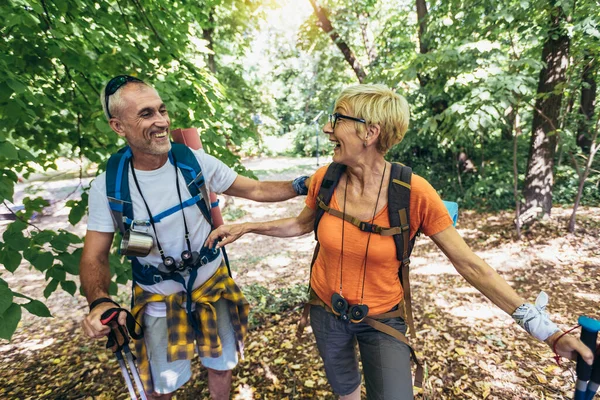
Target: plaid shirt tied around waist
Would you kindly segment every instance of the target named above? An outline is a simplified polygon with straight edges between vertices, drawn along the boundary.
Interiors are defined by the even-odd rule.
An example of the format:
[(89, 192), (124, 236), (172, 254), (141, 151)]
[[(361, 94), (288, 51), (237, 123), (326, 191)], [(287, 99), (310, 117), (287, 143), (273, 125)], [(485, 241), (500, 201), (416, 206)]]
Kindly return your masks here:
[[(232, 325), (236, 339), (238, 350), (243, 360), (243, 343), (247, 331), (249, 307), (248, 303), (240, 290), (228, 273), (226, 266), (223, 262), (212, 277), (192, 292), (192, 301), (195, 305), (194, 317), (198, 323), (199, 328), (196, 332), (191, 325), (186, 310), (187, 295), (185, 291), (167, 295), (145, 292), (140, 286), (134, 285), (134, 305), (132, 313), (138, 323), (143, 326), (144, 309), (147, 304), (154, 302), (166, 302), (167, 316), (167, 334), (168, 338), (167, 359), (170, 362), (177, 360), (192, 360), (195, 352), (194, 340), (196, 342), (199, 356), (215, 358), (221, 356), (222, 352), (221, 342), (217, 331), (217, 315), (213, 304), (221, 298), (227, 299)], [(138, 366), (140, 378), (147, 393), (153, 393), (153, 385), (145, 339), (135, 340), (135, 346), (138, 359)]]

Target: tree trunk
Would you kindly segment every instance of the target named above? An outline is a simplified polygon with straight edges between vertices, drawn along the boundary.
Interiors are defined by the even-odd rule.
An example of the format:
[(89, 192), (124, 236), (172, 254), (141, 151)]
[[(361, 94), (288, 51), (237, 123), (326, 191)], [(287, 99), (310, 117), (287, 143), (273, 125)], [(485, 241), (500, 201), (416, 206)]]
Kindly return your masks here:
[(517, 240), (521, 240), (521, 228), (520, 207), (520, 203), (518, 189), (518, 161), (517, 157), (518, 153), (518, 138), (521, 133), (521, 129), (518, 112), (518, 105), (511, 109), (510, 115), (512, 115), (511, 119), (512, 125), (511, 129), (514, 133), (513, 140), (513, 193), (515, 201), (515, 221), (517, 237)]
[(589, 154), (584, 171), (579, 174), (579, 182), (578, 189), (568, 227), (568, 232), (573, 233), (575, 228), (576, 217), (576, 213), (581, 200), (585, 183), (592, 167), (594, 158), (596, 154), (600, 148), (600, 143), (597, 142), (599, 130), (600, 130), (600, 115), (597, 122), (596, 120), (595, 128), (592, 136), (590, 140), (591, 141)]
[(333, 27), (325, 9), (316, 4), (316, 0), (309, 0), (313, 8), (318, 19), (318, 25), (322, 28), (324, 32), (328, 34), (332, 41), (333, 41), (343, 54), (346, 60), (350, 65), (354, 71), (359, 81), (361, 84), (367, 75), (359, 61), (357, 59), (352, 51), (345, 41), (343, 41)]
[(581, 148), (584, 153), (588, 153), (592, 144), (590, 132), (591, 128), (591, 119), (594, 115), (596, 99), (596, 93), (597, 87), (594, 75), (598, 66), (598, 62), (586, 52), (586, 56), (584, 59), (584, 69), (582, 73), (582, 83), (587, 85), (582, 85), (580, 107), (581, 120), (578, 127), (577, 138), (577, 145)]
[[(428, 46), (426, 42), (425, 36), (427, 29), (427, 23), (426, 19), (428, 14), (427, 6), (425, 0), (416, 0), (416, 4), (418, 21), (419, 26), (418, 33), (419, 46), (419, 50), (421, 54), (426, 54), (429, 50)], [(425, 87), (428, 81), (428, 77), (420, 73), (416, 73), (419, 80), (421, 87)]]
[(515, 107), (509, 106), (504, 115), (504, 122), (501, 128), (501, 136), (503, 140), (507, 142), (511, 141), (512, 142), (514, 138), (513, 132), (515, 121), (516, 116), (516, 112)]
[(539, 81), (532, 125), (532, 132), (524, 190), (525, 206), (528, 215), (535, 217), (541, 212), (550, 215), (552, 205), (553, 169), (557, 142), (557, 130), (562, 99), (562, 92), (555, 93), (556, 86), (565, 82), (565, 74), (568, 63), (569, 38), (560, 26), (565, 17), (561, 7), (554, 7), (551, 13), (551, 27), (542, 51), (542, 60), (546, 65), (540, 72)]
[(417, 15), (419, 24), (418, 35), (420, 53), (423, 54), (427, 53), (429, 49), (425, 39), (425, 35), (427, 30), (427, 23), (426, 19), (428, 14), (427, 6), (425, 0), (416, 0)]
[(374, 46), (372, 42), (372, 38), (370, 33), (368, 21), (369, 15), (366, 13), (357, 16), (359, 23), (363, 39), (364, 47), (369, 59), (369, 63), (372, 64), (377, 58), (377, 53)]
[(208, 54), (207, 63), (210, 72), (214, 74), (216, 71), (215, 59), (214, 48), (214, 42), (213, 38), (215, 22), (214, 19), (214, 10), (209, 11), (208, 27), (202, 29), (203, 39), (208, 41), (207, 48), (212, 52)]

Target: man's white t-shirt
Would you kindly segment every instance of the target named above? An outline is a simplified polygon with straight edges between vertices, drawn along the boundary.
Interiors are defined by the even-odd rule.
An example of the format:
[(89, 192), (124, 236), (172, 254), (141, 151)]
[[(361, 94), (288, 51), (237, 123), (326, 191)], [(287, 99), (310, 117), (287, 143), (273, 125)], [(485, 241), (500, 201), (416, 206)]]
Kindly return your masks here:
[[(175, 173), (176, 169), (168, 159), (163, 166), (155, 170), (149, 171), (135, 170), (141, 190), (151, 212), (154, 216), (174, 206), (179, 205)], [(88, 230), (102, 232), (116, 232), (106, 193), (106, 173), (104, 172), (92, 182), (89, 194), (89, 207)], [(155, 223), (157, 235), (166, 256), (172, 256), (177, 261), (181, 260), (181, 252), (187, 249), (182, 212), (176, 212)], [(227, 190), (237, 178), (237, 173), (219, 160), (201, 150), (192, 150), (200, 165), (208, 191), (220, 194)], [(192, 251), (199, 251), (210, 232), (210, 226), (196, 204), (185, 208), (184, 213), (190, 236)], [(133, 179), (131, 168), (129, 168), (129, 188), (133, 206), (134, 220), (149, 220), (149, 215)], [(166, 280), (150, 286), (140, 285), (147, 292), (169, 295), (184, 290), (182, 285), (172, 280)], [(218, 258), (198, 269), (198, 274), (193, 287), (199, 287), (215, 273), (221, 262), (221, 255)], [(153, 229), (149, 227), (148, 232), (154, 239), (154, 247), (148, 256), (138, 258), (141, 264), (159, 265), (162, 261), (156, 243), (156, 239)], [(146, 313), (155, 317), (166, 317), (166, 303), (150, 303), (146, 308)], [(192, 197), (186, 186), (186, 181), (177, 169), (182, 203)]]

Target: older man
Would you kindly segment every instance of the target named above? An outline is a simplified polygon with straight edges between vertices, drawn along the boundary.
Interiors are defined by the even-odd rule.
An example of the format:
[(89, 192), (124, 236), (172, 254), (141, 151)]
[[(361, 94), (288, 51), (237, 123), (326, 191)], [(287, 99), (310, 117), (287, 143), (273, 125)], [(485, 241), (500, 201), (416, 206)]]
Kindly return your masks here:
[[(80, 266), (82, 286), (90, 306), (90, 312), (81, 324), (87, 336), (99, 339), (111, 332), (100, 320), (102, 314), (115, 306), (108, 294), (110, 275), (108, 257), (115, 230), (127, 235), (140, 235), (136, 224), (145, 226), (141, 237), (149, 240), (148, 254), (136, 253), (131, 256), (134, 286), (134, 316), (144, 327), (144, 339), (136, 341), (141, 376), (150, 399), (167, 399), (191, 378), (190, 361), (196, 350), (208, 372), (208, 385), (212, 399), (228, 399), (231, 385), (231, 371), (238, 361), (238, 353), (242, 348), (247, 322), (248, 305), (240, 291), (228, 274), (220, 252), (209, 251), (203, 244), (212, 229), (204, 202), (207, 187), (213, 192), (265, 202), (281, 201), (306, 193), (305, 176), (292, 182), (260, 182), (238, 175), (223, 163), (201, 150), (193, 151), (171, 143), (169, 137), (170, 121), (167, 108), (154, 88), (135, 77), (121, 75), (110, 80), (102, 92), (101, 101), (109, 125), (120, 136), (126, 139), (128, 147), (111, 158), (106, 171), (95, 180), (90, 189), (88, 227)], [(190, 165), (199, 167), (201, 174), (194, 171), (193, 181), (189, 182)], [(125, 316), (122, 312), (118, 320), (121, 325), (125, 324)]]

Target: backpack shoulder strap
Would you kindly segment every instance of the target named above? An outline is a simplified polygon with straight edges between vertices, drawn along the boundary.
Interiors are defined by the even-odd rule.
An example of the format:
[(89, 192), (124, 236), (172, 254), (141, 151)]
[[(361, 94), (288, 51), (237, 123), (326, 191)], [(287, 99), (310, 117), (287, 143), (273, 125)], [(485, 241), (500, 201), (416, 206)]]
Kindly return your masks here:
[(176, 143), (172, 143), (171, 151), (169, 154), (169, 159), (172, 164), (176, 164), (183, 176), (189, 191), (192, 196), (198, 196), (196, 203), (205, 218), (212, 228), (213, 224), (210, 210), (211, 206), (208, 192), (200, 165), (196, 157), (189, 147), (183, 144)]
[(329, 205), (335, 189), (340, 179), (346, 168), (346, 166), (338, 163), (332, 162), (328, 167), (320, 187), (318, 195), (316, 200), (317, 206), (314, 225), (315, 238), (318, 242), (317, 231), (318, 225), (325, 211), (329, 209), (328, 205)]
[(106, 170), (106, 192), (112, 217), (116, 228), (124, 235), (127, 227), (126, 219), (132, 220), (133, 216), (133, 212), (129, 188), (128, 176), (129, 162), (132, 155), (131, 150), (128, 146), (121, 149), (110, 157), (107, 163)]
[(397, 258), (400, 262), (405, 262), (410, 256), (412, 248), (410, 244), (410, 197), (412, 170), (410, 167), (397, 163), (392, 163), (392, 167), (388, 192), (388, 210), (391, 227), (400, 227), (401, 234), (393, 235), (396, 246)]
[(404, 293), (404, 303), (406, 320), (411, 337), (415, 335), (414, 321), (412, 309), (412, 297), (410, 287), (409, 274), (410, 256), (414, 243), (414, 239), (410, 241), (410, 197), (412, 170), (411, 168), (398, 163), (392, 163), (392, 168), (388, 193), (388, 208), (390, 223), (391, 227), (399, 227), (401, 233), (393, 236), (396, 246), (397, 258), (400, 262), (399, 277)]

